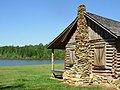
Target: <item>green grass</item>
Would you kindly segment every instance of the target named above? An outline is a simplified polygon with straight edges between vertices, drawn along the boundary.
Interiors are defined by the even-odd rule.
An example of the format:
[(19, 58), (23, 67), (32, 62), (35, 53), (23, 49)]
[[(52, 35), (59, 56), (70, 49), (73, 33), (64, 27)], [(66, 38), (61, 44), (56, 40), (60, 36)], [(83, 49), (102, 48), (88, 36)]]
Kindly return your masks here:
[[(101, 90), (101, 88), (99, 87), (76, 87), (67, 85), (63, 83), (63, 81), (55, 80), (54, 80), (50, 78), (51, 76), (51, 71), (50, 73), (51, 66), (49, 65), (33, 65), (29, 66), (0, 66), (0, 90)], [(59, 69), (63, 67), (62, 65), (56, 65), (56, 68)]]

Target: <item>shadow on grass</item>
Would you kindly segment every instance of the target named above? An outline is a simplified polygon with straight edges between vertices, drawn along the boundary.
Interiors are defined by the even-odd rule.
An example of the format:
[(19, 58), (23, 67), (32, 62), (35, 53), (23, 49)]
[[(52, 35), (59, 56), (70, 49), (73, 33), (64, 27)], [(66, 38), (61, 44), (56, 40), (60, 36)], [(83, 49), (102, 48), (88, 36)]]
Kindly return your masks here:
[(14, 88), (21, 87), (25, 85), (23, 84), (13, 84), (11, 85), (0, 85), (0, 90), (11, 88), (11, 89)]

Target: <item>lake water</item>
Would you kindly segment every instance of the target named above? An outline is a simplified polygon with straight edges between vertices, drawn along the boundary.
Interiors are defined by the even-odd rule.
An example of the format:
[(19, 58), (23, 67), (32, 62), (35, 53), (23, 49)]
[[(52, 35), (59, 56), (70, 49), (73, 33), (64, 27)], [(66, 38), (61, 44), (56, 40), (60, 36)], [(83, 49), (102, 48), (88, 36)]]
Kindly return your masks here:
[[(31, 65), (45, 64), (51, 64), (51, 60), (0, 60), (0, 66), (18, 66)], [(62, 60), (55, 60), (55, 62), (53, 63), (58, 64), (63, 64), (65, 62)]]

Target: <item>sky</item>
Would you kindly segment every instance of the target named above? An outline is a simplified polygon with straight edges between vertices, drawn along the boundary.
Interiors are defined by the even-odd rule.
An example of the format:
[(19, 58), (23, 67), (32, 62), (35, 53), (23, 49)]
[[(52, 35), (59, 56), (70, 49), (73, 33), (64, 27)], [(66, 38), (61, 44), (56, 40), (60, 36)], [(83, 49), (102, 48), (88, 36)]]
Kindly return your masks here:
[(88, 12), (109, 18), (113, 19), (114, 20), (120, 21), (120, 0), (0, 0), (0, 46), (8, 46), (12, 45), (15, 46), (20, 45), (18, 46), (31, 45), (37, 45), (41, 43), (46, 44), (48, 44), (58, 35), (74, 20), (77, 15), (77, 10), (79, 5), (84, 4), (86, 5), (87, 11)]

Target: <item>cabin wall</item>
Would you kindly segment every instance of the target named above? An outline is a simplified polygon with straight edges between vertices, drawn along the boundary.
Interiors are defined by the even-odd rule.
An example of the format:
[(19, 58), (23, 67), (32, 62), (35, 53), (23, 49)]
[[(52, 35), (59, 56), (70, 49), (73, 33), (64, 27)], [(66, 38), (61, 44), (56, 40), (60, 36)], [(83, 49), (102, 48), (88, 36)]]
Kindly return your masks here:
[[(116, 66), (114, 61), (115, 61), (116, 52), (114, 51), (116, 50), (115, 43), (115, 39), (103, 39), (96, 41), (92, 41), (91, 44), (91, 49), (93, 53), (92, 52), (93, 57), (92, 66), (92, 72), (96, 74), (105, 75), (112, 76), (110, 75), (115, 74), (115, 71), (114, 70)], [(104, 60), (101, 62), (104, 62), (104, 66), (99, 66), (95, 65), (95, 52), (96, 54), (95, 49), (97, 45), (104, 46), (104, 51), (102, 53), (104, 56)]]
[[(91, 20), (87, 20), (89, 27), (88, 26), (89, 32), (89, 39), (91, 43), (91, 49), (93, 58), (92, 63), (92, 72), (96, 74), (105, 75), (111, 76), (114, 75), (115, 77), (116, 73), (116, 69), (117, 70), (116, 66), (117, 66), (116, 62), (117, 58), (116, 60), (117, 55), (116, 40), (113, 36), (106, 31), (101, 28), (101, 27), (97, 25), (93, 22)], [(96, 64), (96, 63), (96, 57), (100, 57), (102, 61), (102, 63), (100, 63), (104, 65), (94, 65)], [(100, 53), (101, 50), (102, 53)], [(99, 50), (99, 53), (98, 51)], [(103, 55), (100, 55), (101, 54)]]
[(67, 44), (65, 48), (65, 69), (70, 69), (73, 65), (75, 58), (75, 43), (76, 45), (75, 38), (76, 32), (75, 32)]
[[(120, 66), (120, 39), (118, 40), (117, 40), (110, 34), (106, 31), (104, 30), (93, 22), (92, 22), (89, 20), (87, 20), (89, 33), (89, 38), (91, 45), (92, 59), (93, 57), (92, 64), (92, 72), (96, 74), (102, 75), (106, 75), (115, 77), (120, 76), (120, 68), (119, 70)], [(75, 48), (76, 43), (75, 38), (76, 32), (75, 32), (67, 44), (65, 50), (65, 69), (67, 69), (71, 68), (74, 63), (75, 57)], [(96, 61), (95, 63), (95, 54), (97, 50), (98, 52), (99, 47), (97, 46), (103, 47), (103, 50), (101, 47), (99, 51), (102, 51), (102, 54), (104, 58), (102, 58), (103, 62), (102, 60), (103, 66), (99, 66), (95, 65)], [(97, 52), (98, 57), (102, 56), (100, 54), (100, 53)]]
[(117, 70), (116, 71), (118, 76), (120, 77), (120, 36), (116, 41), (116, 43), (117, 47), (116, 45), (117, 51)]

